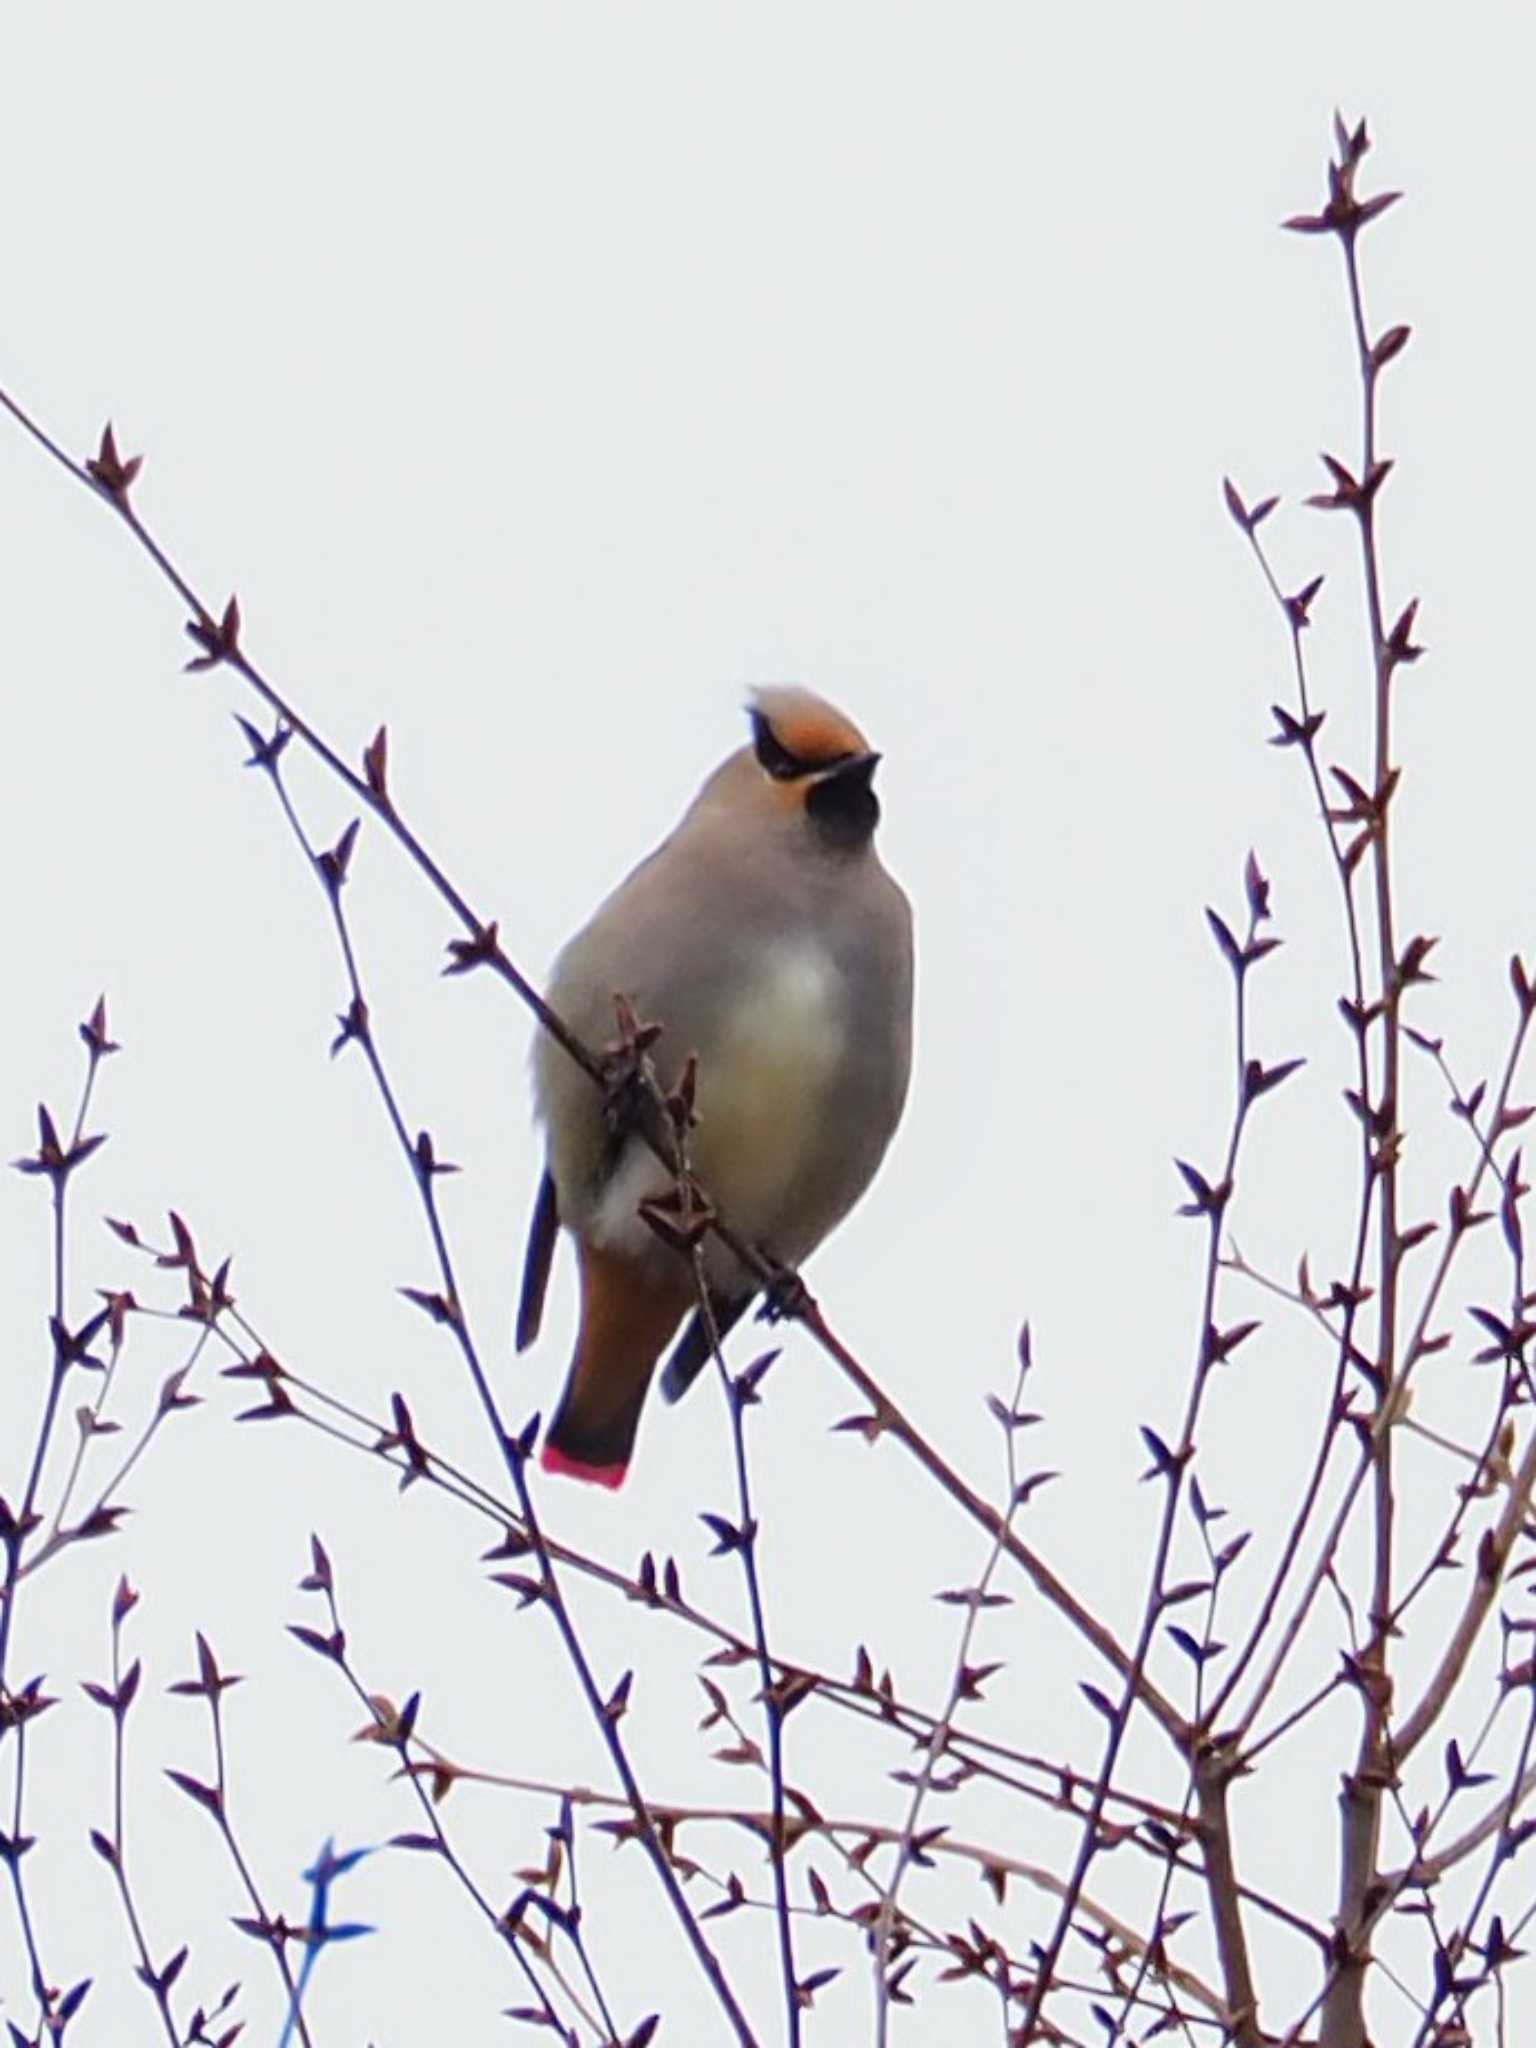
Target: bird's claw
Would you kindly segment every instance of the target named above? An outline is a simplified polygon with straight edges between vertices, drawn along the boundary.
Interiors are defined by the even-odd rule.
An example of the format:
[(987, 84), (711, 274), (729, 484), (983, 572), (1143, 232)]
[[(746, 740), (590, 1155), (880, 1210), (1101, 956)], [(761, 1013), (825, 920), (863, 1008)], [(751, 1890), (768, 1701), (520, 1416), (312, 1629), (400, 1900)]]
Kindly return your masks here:
[(771, 1324), (786, 1320), (800, 1320), (814, 1303), (806, 1284), (794, 1268), (781, 1264), (765, 1251), (763, 1255), (774, 1269), (764, 1287), (762, 1303), (757, 1318)]

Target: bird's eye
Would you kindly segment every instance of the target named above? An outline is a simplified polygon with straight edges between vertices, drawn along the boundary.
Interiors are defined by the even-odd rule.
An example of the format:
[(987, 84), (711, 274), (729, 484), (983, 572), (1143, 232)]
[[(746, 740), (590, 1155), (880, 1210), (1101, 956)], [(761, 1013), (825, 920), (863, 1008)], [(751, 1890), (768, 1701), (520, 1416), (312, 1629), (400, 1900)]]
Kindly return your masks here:
[(810, 773), (810, 765), (794, 756), (775, 736), (766, 718), (760, 712), (752, 712), (751, 717), (756, 758), (767, 773), (778, 780), (792, 780)]

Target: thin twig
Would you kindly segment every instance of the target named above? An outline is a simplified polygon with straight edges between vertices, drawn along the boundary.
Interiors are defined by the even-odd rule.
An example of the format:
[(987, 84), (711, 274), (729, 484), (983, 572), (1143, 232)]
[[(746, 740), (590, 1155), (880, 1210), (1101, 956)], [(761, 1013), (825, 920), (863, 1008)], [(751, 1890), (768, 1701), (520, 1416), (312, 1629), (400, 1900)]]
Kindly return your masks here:
[(542, 1592), (590, 1710), (630, 1802), (644, 1844), (668, 1902), (703, 1973), (743, 2048), (756, 2039), (717, 1958), (683, 1892), (666, 1849), (652, 1821), (613, 1714), (599, 1689), (560, 1588), (553, 1559), (536, 1514), (525, 1471), (532, 1438), (513, 1438), (502, 1417), (471, 1330), (437, 1198), (436, 1183), (442, 1170), (425, 1133), (413, 1141), (377, 1043), (344, 904), (348, 839), (330, 853), (317, 853), (288, 795), (278, 753), (260, 761), (276, 791), (285, 817), (325, 895), (345, 967), (350, 996), (343, 1037), (361, 1048), (387, 1119), (415, 1184), (443, 1289), (430, 1305), (435, 1320), (449, 1328), (518, 1498), (522, 1524), (539, 1562)]
[[(1189, 1209), (1207, 1220), (1207, 1239), (1195, 1360), (1176, 1447), (1171, 1449), (1143, 1430), (1153, 1455), (1153, 1472), (1164, 1481), (1165, 1493), (1135, 1650), (1118, 1705), (1113, 1709), (1102, 1762), (1069, 1881), (1050, 1938), (1044, 1946), (1025, 2010), (1024, 2039), (1041, 2023), (1043, 2010), (1071, 1923), (1074, 1908), (1099, 1846), (1099, 1830), (1108, 1790), (1137, 1695), (1137, 1684), (1162, 1616), (1166, 1575), (1186, 1476), (1195, 1452), (1195, 1431), (1212, 1369), (1218, 1357), (1214, 1316), (1220, 1265), (1221, 1235), (1234, 1184), (1241, 1145), (1254, 1094), (1247, 1052), (1246, 988), (1259, 922), (1267, 913), (1267, 891), (1254, 868), (1249, 886), (1250, 907), (1246, 945), (1224, 941), (1234, 979), (1235, 1094), (1227, 1144), (1218, 1181), (1209, 1184), (1191, 1168), (1185, 1175), (1194, 1197)], [(1239, 2048), (1258, 2043), (1257, 2023), (1250, 2005), (1228, 1985), (1229, 2000)]]
[(873, 1944), (877, 2048), (885, 2048), (889, 2036), (891, 1989), (888, 1975), (892, 1935), (901, 1883), (914, 1857), (922, 1812), (933, 1786), (936, 1769), (948, 1749), (954, 1715), (963, 1699), (975, 1696), (979, 1682), (972, 1666), (972, 1643), (981, 1613), (996, 1600), (991, 1587), (1004, 1551), (1004, 1542), (1020, 1503), (1015, 1440), (1026, 1378), (1031, 1364), (1031, 1340), (1027, 1325), (1020, 1341), (1017, 1372), (1011, 1401), (1001, 1417), (1005, 1452), (1007, 1506), (1004, 1525), (990, 1547), (975, 1587), (966, 1589), (963, 1620), (955, 1652), (947, 1705), (923, 1746), (922, 1762), (914, 1783), (887, 1884), (881, 1890)]
[[(788, 1710), (803, 1694), (803, 1688), (791, 1693), (786, 1676), (776, 1677), (770, 1655), (758, 1555), (759, 1522), (754, 1510), (745, 1439), (745, 1410), (758, 1397), (756, 1389), (772, 1357), (738, 1375), (732, 1375), (723, 1356), (720, 1333), (699, 1243), (693, 1244), (690, 1255), (698, 1305), (727, 1410), (731, 1432), (739, 1518), (730, 1542), (740, 1556), (746, 1585), (766, 1732), (771, 1809), (768, 1849), (774, 1891), (776, 1928), (788, 2048), (800, 2048), (802, 1997), (796, 1969), (788, 1883), (785, 1808), (784, 1725)], [(688, 1172), (687, 1133), (691, 1103), (691, 1082), (679, 1103), (676, 1127), (683, 1172)]]

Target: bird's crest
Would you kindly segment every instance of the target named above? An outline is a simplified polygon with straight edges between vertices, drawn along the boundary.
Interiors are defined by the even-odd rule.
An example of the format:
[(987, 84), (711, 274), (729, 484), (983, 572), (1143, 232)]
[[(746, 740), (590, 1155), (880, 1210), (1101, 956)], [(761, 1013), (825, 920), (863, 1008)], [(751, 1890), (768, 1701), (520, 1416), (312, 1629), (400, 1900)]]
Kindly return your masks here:
[(768, 685), (752, 691), (748, 707), (761, 741), (764, 729), (771, 744), (800, 772), (813, 772), (868, 751), (868, 743), (861, 731), (838, 709), (808, 689), (793, 685)]

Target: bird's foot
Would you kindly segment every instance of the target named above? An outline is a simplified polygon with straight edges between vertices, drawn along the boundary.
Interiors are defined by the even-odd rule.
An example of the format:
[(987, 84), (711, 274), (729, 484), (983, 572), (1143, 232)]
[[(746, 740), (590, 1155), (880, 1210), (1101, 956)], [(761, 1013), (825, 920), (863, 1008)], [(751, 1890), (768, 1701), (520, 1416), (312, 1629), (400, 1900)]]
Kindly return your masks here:
[(762, 1255), (774, 1269), (764, 1287), (762, 1303), (758, 1311), (758, 1319), (772, 1324), (785, 1320), (800, 1320), (815, 1303), (806, 1284), (794, 1268), (782, 1264), (764, 1249)]

